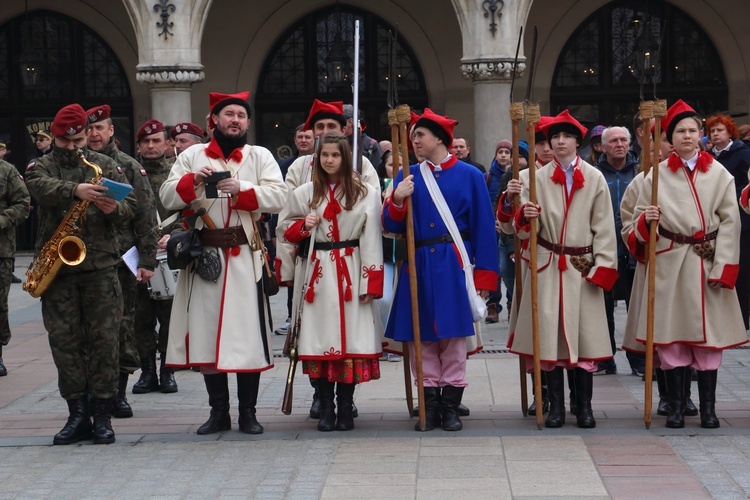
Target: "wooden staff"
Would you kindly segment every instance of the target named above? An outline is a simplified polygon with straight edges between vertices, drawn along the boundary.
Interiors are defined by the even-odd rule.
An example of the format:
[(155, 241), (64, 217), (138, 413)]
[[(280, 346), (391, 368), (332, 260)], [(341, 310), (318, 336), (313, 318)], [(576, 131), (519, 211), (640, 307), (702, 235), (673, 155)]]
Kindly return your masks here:
[[(523, 103), (519, 102), (512, 102), (510, 105), (510, 117), (512, 124), (512, 174), (514, 180), (519, 180), (519, 161), (518, 124), (523, 118), (524, 113), (523, 108)], [(520, 240), (517, 235), (514, 235), (515, 275), (515, 297), (511, 306), (516, 310), (516, 318), (520, 304), (520, 300), (522, 292), (521, 255), (521, 245)], [(519, 356), (519, 371), (521, 394), (521, 404), (523, 417), (526, 417), (528, 413), (528, 393), (526, 367), (526, 362), (524, 356)], [(520, 209), (520, 196), (515, 196), (513, 202), (514, 214)]]
[[(644, 176), (648, 174), (651, 167), (652, 159), (650, 155), (651, 143), (651, 126), (650, 122), (654, 115), (654, 101), (641, 101), (640, 103), (639, 110), (642, 122), (643, 140), (642, 154), (639, 160), (639, 170), (644, 173)], [(658, 158), (658, 150), (656, 153)], [(648, 151), (650, 153), (644, 153)]]
[[(417, 376), (417, 387), (419, 418), (419, 429), (424, 432), (426, 428), (426, 420), (424, 394), (424, 385), (422, 363), (422, 352), (418, 304), (418, 295), (415, 250), (414, 227), (412, 199), (410, 195), (405, 200), (407, 212), (406, 221), (408, 269), (410, 285), (415, 361)], [(411, 118), (410, 106), (406, 105), (399, 105), (396, 109), (397, 120), (399, 125), (399, 130), (402, 159), (403, 178), (410, 176), (407, 144), (409, 140), (407, 126)]]
[[(532, 315), (533, 366), (534, 370), (534, 396), (537, 402), (536, 418), (538, 429), (542, 429), (543, 405), (541, 382), (540, 347), (538, 312), (538, 286), (537, 263), (537, 232), (538, 220), (534, 217), (530, 222), (530, 240), (529, 244), (530, 256), (531, 295)], [(539, 105), (526, 104), (525, 111), (529, 134), (529, 202), (536, 205), (536, 179), (535, 136), (534, 132), (535, 124), (540, 121), (541, 117)]]
[[(650, 429), (651, 419), (652, 389), (653, 353), (654, 319), (655, 309), (655, 281), (656, 273), (655, 264), (658, 221), (651, 221), (649, 231), (648, 260), (648, 282), (647, 315), (646, 362), (646, 387), (644, 411), (644, 421), (646, 429)], [(666, 116), (667, 104), (666, 100), (655, 100), (653, 107), (653, 113), (655, 120), (654, 136), (655, 154), (653, 158), (652, 177), (651, 205), (658, 206), (659, 154), (661, 139), (661, 118)], [(651, 152), (643, 152), (647, 154)]]
[[(397, 113), (395, 109), (388, 110), (388, 121), (391, 128), (392, 158), (393, 156), (392, 178), (395, 178), (400, 168), (401, 162), (401, 158), (399, 152), (400, 143), (399, 142), (399, 125)], [(406, 400), (407, 407), (410, 418), (413, 416), (414, 409), (413, 404), (413, 398), (412, 383), (409, 359), (409, 347), (407, 342), (402, 342), (402, 352), (404, 361), (403, 365)]]

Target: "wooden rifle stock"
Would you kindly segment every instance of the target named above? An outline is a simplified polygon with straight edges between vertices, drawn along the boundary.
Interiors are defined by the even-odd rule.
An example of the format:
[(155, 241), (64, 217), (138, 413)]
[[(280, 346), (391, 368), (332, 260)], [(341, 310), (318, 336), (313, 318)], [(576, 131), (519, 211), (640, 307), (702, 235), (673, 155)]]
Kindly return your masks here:
[(289, 365), (282, 404), (282, 413), (289, 416), (292, 412), (293, 394), (293, 386), (298, 360), (298, 351), (299, 316), (287, 339), (287, 344), (284, 349), (284, 354), (288, 356), (289, 360)]

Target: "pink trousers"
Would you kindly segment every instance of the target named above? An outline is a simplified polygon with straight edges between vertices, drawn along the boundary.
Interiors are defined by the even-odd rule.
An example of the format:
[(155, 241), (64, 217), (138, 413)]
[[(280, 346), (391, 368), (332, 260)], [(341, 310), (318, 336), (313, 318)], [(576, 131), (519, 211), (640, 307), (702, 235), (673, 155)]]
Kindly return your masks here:
[[(443, 387), (447, 386), (464, 387), (468, 385), (465, 379), (467, 354), (466, 347), (466, 339), (462, 337), (442, 339), (437, 342), (422, 342), (422, 364), (424, 383), (424, 387)], [(416, 367), (414, 343), (409, 341), (409, 350), (411, 370), (416, 382)]]
[[(572, 364), (564, 360), (561, 360), (556, 362), (547, 361), (543, 361), (540, 363), (542, 371), (551, 371), (556, 367), (560, 366), (566, 369), (579, 368), (583, 369), (589, 372), (597, 372), (597, 362), (593, 361), (587, 361), (579, 360), (577, 364)], [(526, 369), (527, 373), (533, 373), (533, 356), (526, 356)]]
[(678, 343), (662, 346), (658, 346), (658, 355), (662, 369), (667, 370), (679, 367), (690, 367), (700, 371), (713, 370), (717, 370), (721, 364), (722, 360), (723, 351), (684, 344)]

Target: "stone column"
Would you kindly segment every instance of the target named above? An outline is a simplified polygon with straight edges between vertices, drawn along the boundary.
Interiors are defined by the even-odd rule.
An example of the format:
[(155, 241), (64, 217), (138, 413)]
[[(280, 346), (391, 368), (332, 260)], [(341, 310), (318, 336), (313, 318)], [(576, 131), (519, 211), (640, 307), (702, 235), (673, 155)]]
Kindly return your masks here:
[[(505, 138), (510, 139), (512, 129), (509, 116), (510, 88), (514, 70), (513, 66), (520, 26), (524, 25), (533, 0), (496, 1), (488, 0), (451, 0), (461, 29), (463, 48), (461, 69), (463, 76), (473, 82), (474, 94), (474, 135), (471, 154), (472, 158), (488, 166), (494, 155), (494, 147), (498, 141)], [(522, 43), (519, 53), (519, 61), (516, 69), (515, 100), (522, 100), (525, 86), (521, 80), (526, 60)]]
[(203, 66), (201, 62), (201, 45), (204, 26), (212, 0), (123, 0), (135, 30), (138, 43), (139, 63), (136, 68), (138, 81), (148, 85), (151, 99), (151, 117), (160, 120), (166, 125), (173, 125), (182, 121), (194, 121), (202, 126), (203, 122), (202, 117), (193, 117), (191, 109), (191, 88), (194, 83), (201, 82), (204, 78)]
[[(509, 116), (510, 93), (513, 71), (513, 59), (508, 60), (499, 60), (463, 61), (461, 68), (464, 78), (469, 79), (473, 82), (474, 94), (474, 136), (472, 148), (472, 158), (489, 167), (494, 156), (495, 145), (502, 139), (511, 139), (512, 133), (512, 128)], [(516, 71), (520, 73), (526, 66), (520, 62)]]

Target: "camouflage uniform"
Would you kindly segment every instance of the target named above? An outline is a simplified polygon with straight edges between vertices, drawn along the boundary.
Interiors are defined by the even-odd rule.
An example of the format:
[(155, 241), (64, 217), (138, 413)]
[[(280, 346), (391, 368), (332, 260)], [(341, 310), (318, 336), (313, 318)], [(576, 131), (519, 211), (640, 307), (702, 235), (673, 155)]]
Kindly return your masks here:
[(14, 265), (14, 258), (16, 243), (16, 227), (26, 220), (30, 212), (30, 198), (26, 187), (17, 169), (10, 163), (0, 160), (0, 365), (2, 365), (2, 346), (7, 345), (11, 337), (9, 322), (8, 297)]
[[(158, 238), (156, 228), (156, 198), (146, 177), (146, 172), (136, 160), (118, 149), (116, 143), (112, 140), (98, 152), (115, 160), (119, 172), (124, 174), (134, 189), (137, 205), (133, 219), (120, 228), (118, 239), (121, 255), (135, 245), (139, 253), (138, 267), (153, 271), (158, 263), (156, 257)], [(123, 318), (119, 328), (120, 371), (132, 375), (141, 365), (134, 333), (134, 322), (137, 285), (136, 277), (123, 262), (118, 269), (118, 274), (123, 293)]]
[[(169, 330), (169, 323), (173, 299), (159, 300), (152, 299), (146, 284), (139, 284), (137, 288), (135, 323), (135, 338), (143, 366), (147, 359), (155, 359), (156, 350), (164, 355), (167, 346)], [(153, 193), (158, 193), (161, 185), (168, 177), (170, 168), (170, 160), (163, 156), (156, 160), (142, 159), (142, 164), (145, 171)], [(158, 195), (155, 195), (156, 206), (161, 222), (177, 212), (168, 210), (164, 207)], [(180, 218), (178, 220), (161, 229), (159, 237), (163, 234), (169, 234), (180, 226)], [(156, 331), (157, 320), (159, 324), (158, 335)]]
[[(122, 293), (117, 273), (117, 266), (120, 262), (116, 227), (132, 218), (136, 208), (136, 199), (131, 192), (110, 215), (105, 214), (92, 203), (87, 208), (85, 220), (79, 221), (80, 237), (86, 245), (86, 258), (77, 266), (63, 265), (41, 299), (44, 324), (48, 332), (53, 359), (58, 370), (58, 382), (61, 395), (65, 400), (77, 400), (89, 393), (98, 399), (109, 399), (116, 393), (118, 373), (118, 330), (122, 315)], [(36, 245), (37, 255), (52, 236), (66, 213), (77, 200), (73, 195), (76, 185), (92, 180), (94, 172), (76, 157), (74, 152), (55, 147), (52, 152), (37, 160), (27, 168), (27, 187), (39, 206), (39, 230)], [(87, 160), (100, 166), (103, 176), (119, 182), (127, 183), (126, 177), (118, 171), (116, 162), (106, 156), (84, 149)]]

